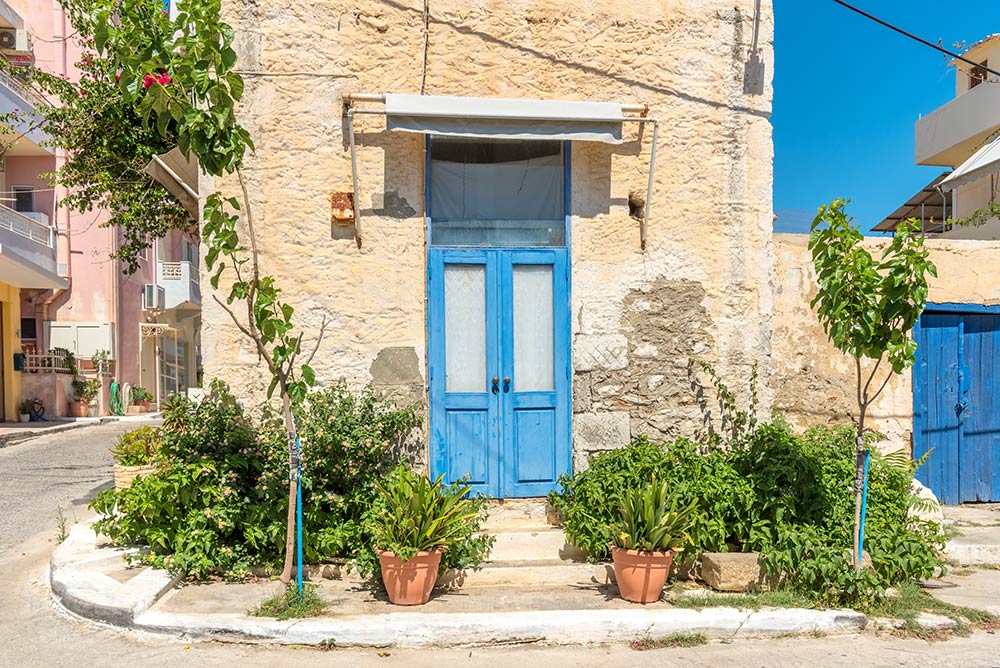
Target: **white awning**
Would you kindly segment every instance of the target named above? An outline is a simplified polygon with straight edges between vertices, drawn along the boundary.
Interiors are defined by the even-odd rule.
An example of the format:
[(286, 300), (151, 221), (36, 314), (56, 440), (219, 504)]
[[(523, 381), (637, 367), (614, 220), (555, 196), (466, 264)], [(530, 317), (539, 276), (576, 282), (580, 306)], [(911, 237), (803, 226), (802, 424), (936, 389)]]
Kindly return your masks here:
[(595, 141), (616, 144), (622, 143), (623, 108), (619, 103), (525, 99), (480, 98), (449, 96), (427, 96), (404, 94), (385, 94), (385, 109), (388, 129), (457, 137), (481, 137), (510, 139)]
[(1000, 135), (989, 143), (981, 148), (940, 183), (940, 187), (946, 191), (951, 191), (963, 185), (970, 183), (1000, 170)]
[(6, 283), (15, 287), (25, 289), (65, 289), (69, 285), (67, 280), (15, 252), (0, 245), (0, 282)]
[(193, 219), (198, 219), (198, 160), (186, 158), (178, 147), (164, 154), (155, 156), (145, 167), (145, 171), (168, 190), (186, 210)]

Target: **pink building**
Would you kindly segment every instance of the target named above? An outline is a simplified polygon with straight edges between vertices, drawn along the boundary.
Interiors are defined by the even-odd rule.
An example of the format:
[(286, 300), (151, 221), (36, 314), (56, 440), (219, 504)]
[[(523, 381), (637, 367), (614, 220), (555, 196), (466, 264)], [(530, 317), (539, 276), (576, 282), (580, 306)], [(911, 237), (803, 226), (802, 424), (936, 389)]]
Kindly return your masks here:
[[(113, 361), (114, 380), (147, 388), (157, 400), (196, 385), (199, 359), (200, 298), (197, 243), (177, 232), (150, 247), (137, 273), (125, 274), (122, 263), (109, 257), (120, 241), (117, 230), (100, 226), (107, 218), (101, 211), (81, 215), (59, 205), (63, 192), (40, 176), (55, 170), (64, 158), (61, 151), (45, 146), (45, 134), (34, 130), (21, 137), (5, 152), (0, 177), (0, 313), (3, 339), (4, 419), (16, 419), (15, 405), (21, 395), (49, 394), (38, 374), (20, 374), (8, 369), (17, 350), (27, 352), (29, 369), (40, 359), (29, 353), (44, 353), (54, 348), (66, 348), (85, 362), (104, 350)], [(0, 53), (11, 62), (30, 63), (72, 80), (80, 76), (74, 65), (82, 55), (80, 45), (71, 38), (73, 30), (57, 0), (0, 0)], [(47, 102), (26, 89), (14, 78), (0, 74), (0, 113), (30, 110)], [(2, 270), (6, 255), (31, 266), (35, 274), (17, 278), (15, 268), (5, 274)], [(64, 401), (49, 397), (60, 405), (47, 407), (47, 414), (61, 413)], [(5, 235), (14, 227), (28, 233), (7, 235), (18, 238), (10, 243)], [(10, 286), (11, 301), (5, 302), (5, 283)]]

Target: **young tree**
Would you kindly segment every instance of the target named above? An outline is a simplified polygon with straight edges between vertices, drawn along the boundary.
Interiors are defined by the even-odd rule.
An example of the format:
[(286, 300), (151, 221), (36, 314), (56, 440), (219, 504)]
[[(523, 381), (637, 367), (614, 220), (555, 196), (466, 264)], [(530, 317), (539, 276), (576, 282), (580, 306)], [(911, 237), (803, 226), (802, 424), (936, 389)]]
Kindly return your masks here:
[(862, 245), (864, 237), (844, 211), (847, 201), (837, 199), (821, 208), (811, 227), (809, 245), (818, 281), (818, 293), (811, 302), (831, 342), (855, 361), (857, 406), (854, 551), (857, 568), (861, 569), (861, 508), (866, 463), (869, 453), (866, 441), (866, 419), (869, 408), (885, 388), (890, 379), (912, 365), (915, 361), (916, 343), (909, 335), (925, 307), (928, 293), (928, 275), (937, 276), (935, 265), (929, 260), (923, 237), (917, 234), (919, 223), (912, 220), (901, 223), (879, 259), (875, 259)]
[(252, 342), (271, 375), (268, 398), (278, 391), (291, 453), (285, 559), (281, 579), (286, 584), (291, 578), (295, 539), (295, 505), (297, 474), (297, 434), (292, 405), (302, 400), (315, 377), (309, 364), (319, 345), (319, 338), (309, 354), (303, 354), (303, 334), (294, 331), (292, 306), (281, 300), (281, 291), (273, 277), (263, 274), (260, 265), (254, 217), (241, 164), (254, 143), (236, 118), (235, 105), (243, 96), (244, 80), (234, 69), (237, 57), (232, 45), (233, 29), (220, 19), (220, 0), (181, 0), (176, 18), (171, 19), (159, 0), (62, 0), (80, 34), (93, 35), (95, 49), (116, 68), (118, 90), (149, 127), (165, 140), (173, 136), (184, 155), (196, 157), (203, 171), (218, 178), (235, 175), (241, 197), (224, 198), (219, 192), (207, 196), (201, 237), (208, 248), (205, 259), (213, 288), (218, 289), (223, 275), (229, 274), (230, 286), (226, 298), (213, 297), (239, 330)]

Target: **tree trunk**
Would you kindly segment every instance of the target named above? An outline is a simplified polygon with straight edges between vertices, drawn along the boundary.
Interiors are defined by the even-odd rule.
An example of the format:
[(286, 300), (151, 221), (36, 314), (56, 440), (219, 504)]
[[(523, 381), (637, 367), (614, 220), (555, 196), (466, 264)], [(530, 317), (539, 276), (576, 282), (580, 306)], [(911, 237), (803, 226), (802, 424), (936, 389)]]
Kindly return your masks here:
[(282, 401), (285, 426), (288, 437), (289, 457), (289, 488), (285, 553), (283, 569), (279, 580), (286, 586), (291, 582), (295, 550), (296, 502), (296, 488), (298, 472), (295, 449), (296, 433), (296, 428), (291, 408), (291, 402), (286, 389), (282, 386)]
[(864, 475), (864, 464), (867, 453), (864, 435), (866, 411), (867, 405), (862, 403), (859, 407), (859, 417), (856, 438), (855, 505), (854, 542), (853, 552), (856, 569), (860, 571), (862, 567), (861, 538), (861, 518)]

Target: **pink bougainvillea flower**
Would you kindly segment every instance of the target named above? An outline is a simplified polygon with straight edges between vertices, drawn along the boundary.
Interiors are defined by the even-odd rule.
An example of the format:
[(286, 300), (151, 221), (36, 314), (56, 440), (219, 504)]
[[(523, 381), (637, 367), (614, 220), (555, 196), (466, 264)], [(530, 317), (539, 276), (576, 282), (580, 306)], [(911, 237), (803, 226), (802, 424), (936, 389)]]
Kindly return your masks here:
[(144, 89), (147, 89), (154, 84), (157, 83), (157, 77), (152, 74), (146, 74), (143, 80), (143, 85)]
[(160, 85), (165, 85), (171, 83), (173, 79), (169, 75), (164, 73), (165, 74), (160, 75), (157, 81)]

